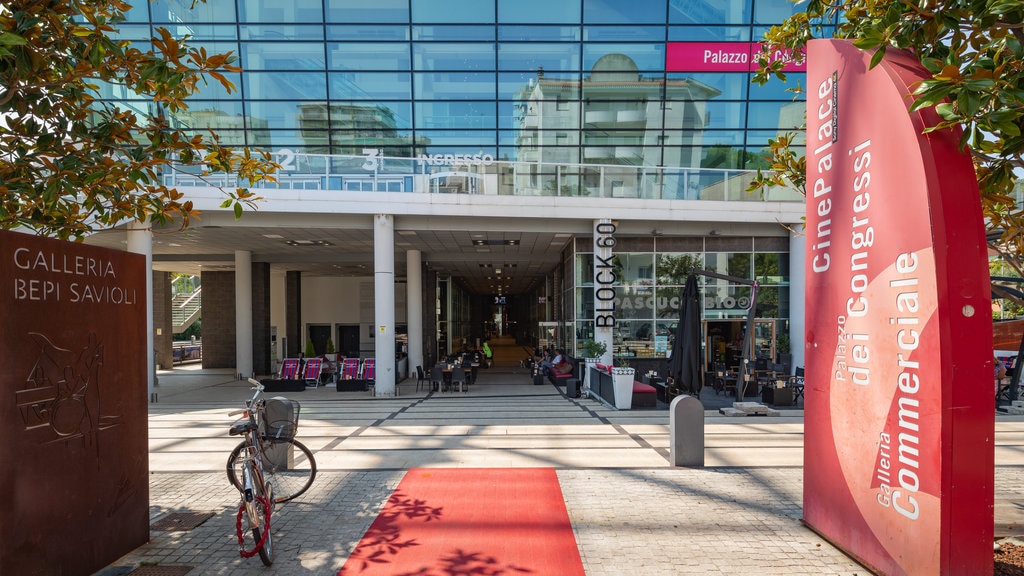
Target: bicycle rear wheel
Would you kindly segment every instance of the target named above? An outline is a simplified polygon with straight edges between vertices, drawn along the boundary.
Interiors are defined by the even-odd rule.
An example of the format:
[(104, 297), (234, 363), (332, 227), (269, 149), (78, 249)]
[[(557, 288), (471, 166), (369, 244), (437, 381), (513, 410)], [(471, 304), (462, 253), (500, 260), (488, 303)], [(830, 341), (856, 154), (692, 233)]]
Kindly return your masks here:
[[(311, 451), (299, 441), (292, 439), (285, 442), (263, 443), (264, 457), (263, 469), (266, 476), (266, 481), (272, 483), (275, 503), (282, 503), (297, 497), (305, 492), (311, 485), (316, 475), (316, 463)], [(232, 452), (227, 461), (226, 471), (230, 483), (240, 490), (242, 475), (241, 469), (244, 459), (241, 455), (246, 448), (244, 440)]]

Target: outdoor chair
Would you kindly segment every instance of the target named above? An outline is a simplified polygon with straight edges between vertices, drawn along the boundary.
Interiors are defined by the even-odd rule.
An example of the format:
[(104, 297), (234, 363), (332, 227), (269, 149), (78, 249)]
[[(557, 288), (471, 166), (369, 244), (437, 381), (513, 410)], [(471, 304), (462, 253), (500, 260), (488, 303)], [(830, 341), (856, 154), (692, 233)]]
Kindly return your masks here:
[(373, 390), (375, 386), (375, 358), (368, 358), (363, 361), (362, 368), (362, 377), (366, 382), (367, 390)]
[(430, 376), (431, 388), (438, 391), (443, 391), (445, 387), (445, 381), (442, 367), (439, 364), (432, 367)]
[(319, 358), (308, 358), (303, 371), (302, 379), (306, 382), (307, 386), (318, 387), (322, 368), (322, 360)]
[(461, 366), (455, 366), (451, 373), (451, 387), (452, 391), (459, 391), (468, 392), (469, 385), (467, 378), (465, 369)]
[(294, 380), (298, 379), (298, 375), (300, 363), (299, 358), (287, 358), (282, 362), (279, 378), (281, 380)]
[(427, 385), (429, 388), (429, 380), (426, 376), (423, 368), (420, 364), (416, 366), (417, 376), (416, 391), (419, 392), (422, 385)]
[(359, 375), (360, 362), (358, 358), (345, 358), (342, 363), (341, 379), (358, 379)]

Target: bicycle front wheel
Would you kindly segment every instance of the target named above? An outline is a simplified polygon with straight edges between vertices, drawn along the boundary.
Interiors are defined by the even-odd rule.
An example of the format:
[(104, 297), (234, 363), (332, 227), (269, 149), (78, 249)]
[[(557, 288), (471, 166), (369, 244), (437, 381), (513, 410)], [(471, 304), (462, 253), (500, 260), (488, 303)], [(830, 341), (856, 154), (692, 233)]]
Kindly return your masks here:
[[(299, 441), (293, 439), (283, 442), (263, 443), (263, 470), (266, 476), (266, 481), (272, 483), (275, 503), (282, 503), (295, 498), (304, 493), (311, 486), (317, 471), (315, 460), (311, 451)], [(242, 469), (246, 444), (243, 440), (232, 452), (227, 461), (226, 471), (229, 480), (236, 488), (241, 489)]]

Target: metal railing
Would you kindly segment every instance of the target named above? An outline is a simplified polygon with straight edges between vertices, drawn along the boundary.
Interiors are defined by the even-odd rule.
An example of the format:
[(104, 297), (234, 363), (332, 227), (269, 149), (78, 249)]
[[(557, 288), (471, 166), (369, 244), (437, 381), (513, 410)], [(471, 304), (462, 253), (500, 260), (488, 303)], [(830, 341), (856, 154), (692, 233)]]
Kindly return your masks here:
[(610, 164), (581, 164), (495, 160), (488, 154), (462, 155), (422, 155), (417, 158), (384, 157), (377, 150), (367, 149), (362, 156), (348, 155), (301, 154), (288, 150), (279, 150), (272, 155), (281, 168), (275, 175), (277, 181), (250, 183), (227, 174), (202, 175), (200, 167), (180, 167), (165, 174), (164, 184), (175, 187), (248, 187), (266, 191), (272, 189), (454, 194), (652, 199), (657, 200), (784, 201), (803, 202), (803, 197), (795, 191), (771, 190), (765, 195), (747, 193), (747, 187), (756, 175), (756, 171)]

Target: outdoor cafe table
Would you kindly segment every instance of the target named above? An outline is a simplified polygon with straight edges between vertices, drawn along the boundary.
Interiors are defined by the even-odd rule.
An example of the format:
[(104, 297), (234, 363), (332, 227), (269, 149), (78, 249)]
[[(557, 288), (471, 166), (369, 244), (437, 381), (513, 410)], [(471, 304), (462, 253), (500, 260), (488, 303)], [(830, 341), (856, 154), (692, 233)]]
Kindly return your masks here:
[[(461, 366), (467, 377), (467, 384), (473, 384), (474, 382), (475, 369), (480, 365), (475, 363), (469, 366)], [(445, 381), (449, 386), (451, 383), (451, 375), (454, 368), (451, 364), (441, 364), (442, 372)], [(436, 387), (433, 391), (437, 391)]]

